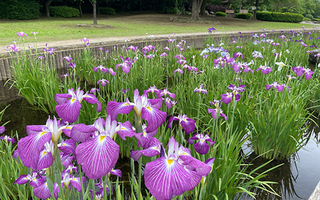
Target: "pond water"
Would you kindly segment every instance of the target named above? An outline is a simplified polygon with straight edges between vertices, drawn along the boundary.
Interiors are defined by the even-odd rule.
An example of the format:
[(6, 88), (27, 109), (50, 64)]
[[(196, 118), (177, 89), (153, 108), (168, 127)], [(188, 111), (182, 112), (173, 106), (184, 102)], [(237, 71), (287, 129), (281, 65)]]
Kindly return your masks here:
[[(278, 184), (273, 184), (272, 188), (282, 197), (278, 197), (262, 191), (257, 190), (257, 200), (265, 200), (276, 199), (289, 200), (308, 199), (309, 197), (320, 180), (320, 149), (318, 135), (320, 131), (319, 127), (313, 123), (310, 123), (309, 132), (305, 135), (309, 139), (306, 145), (288, 160), (284, 161), (274, 161), (270, 163), (263, 169), (260, 172), (264, 171), (272, 167), (283, 163), (283, 165), (268, 173), (264, 180), (278, 182)], [(0, 110), (10, 105), (6, 110), (1, 123), (9, 121), (9, 122), (6, 126), (6, 133), (8, 134), (12, 131), (13, 133), (18, 132), (20, 138), (26, 136), (26, 125), (41, 125), (45, 124), (48, 117), (48, 114), (32, 106), (24, 99), (16, 95), (18, 91), (14, 88), (8, 91), (9, 85), (4, 86), (4, 82), (0, 82), (0, 95)], [(257, 167), (266, 162), (266, 160), (260, 159), (256, 159), (257, 155), (250, 153), (245, 159), (245, 163), (251, 163), (252, 165), (248, 170), (252, 170)], [(121, 169), (124, 175), (123, 180), (128, 180), (128, 175), (130, 167), (130, 160), (125, 158), (119, 160), (116, 167)], [(244, 155), (252, 151), (250, 143), (246, 143), (243, 147)], [(249, 199), (253, 199), (245, 195), (241, 200)], [(130, 186), (125, 189), (126, 193), (130, 193)]]

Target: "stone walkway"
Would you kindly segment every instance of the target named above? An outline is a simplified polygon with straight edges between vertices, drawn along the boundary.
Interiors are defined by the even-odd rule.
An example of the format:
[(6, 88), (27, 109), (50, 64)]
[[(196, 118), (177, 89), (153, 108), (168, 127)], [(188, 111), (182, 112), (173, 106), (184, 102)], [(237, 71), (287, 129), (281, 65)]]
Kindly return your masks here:
[[(119, 43), (125, 43), (126, 40), (129, 40), (129, 44), (131, 42), (138, 41), (155, 39), (154, 40), (162, 39), (166, 39), (168, 36), (168, 34), (161, 34), (157, 35), (149, 35), (139, 36), (117, 37), (95, 38), (87, 38), (90, 40), (90, 44), (91, 46), (95, 46)], [(49, 48), (56, 48), (57, 50), (62, 49), (72, 48), (83, 47), (83, 42), (78, 39), (74, 39), (72, 40), (58, 41), (38, 42), (37, 45), (38, 48), (44, 48), (47, 42)], [(209, 36), (208, 32), (201, 32), (197, 33), (178, 33), (173, 35), (178, 38), (188, 37), (192, 37)], [(217, 31), (213, 34), (216, 35), (232, 35), (240, 33), (238, 32), (240, 31), (235, 31), (221, 32)], [(275, 31), (279, 32), (282, 31), (288, 32), (289, 30), (296, 31), (302, 31), (302, 27), (298, 29), (276, 29)], [(2, 45), (4, 46), (0, 46), (0, 54), (5, 54), (8, 52), (5, 50), (7, 47), (7, 45)], [(252, 31), (241, 31), (242, 33), (263, 32), (262, 30), (258, 30), (254, 31), (250, 30)], [(28, 48), (28, 45), (35, 46), (33, 43), (25, 43), (25, 48)], [(313, 30), (315, 29), (309, 28), (307, 30)], [(171, 36), (173, 36), (172, 33)], [(268, 32), (270, 31), (269, 29)]]

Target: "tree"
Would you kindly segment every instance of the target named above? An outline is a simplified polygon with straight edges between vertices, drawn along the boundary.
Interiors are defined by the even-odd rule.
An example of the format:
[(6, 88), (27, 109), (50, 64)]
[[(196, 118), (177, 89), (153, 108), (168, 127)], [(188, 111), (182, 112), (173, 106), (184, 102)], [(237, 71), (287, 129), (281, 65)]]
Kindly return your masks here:
[(199, 20), (199, 14), (201, 6), (203, 2), (203, 0), (193, 0), (192, 7), (192, 14), (191, 19), (195, 20)]
[(93, 7), (93, 24), (96, 25), (97, 25), (97, 16), (96, 18), (97, 14), (96, 16), (96, 10), (97, 0), (89, 0)]

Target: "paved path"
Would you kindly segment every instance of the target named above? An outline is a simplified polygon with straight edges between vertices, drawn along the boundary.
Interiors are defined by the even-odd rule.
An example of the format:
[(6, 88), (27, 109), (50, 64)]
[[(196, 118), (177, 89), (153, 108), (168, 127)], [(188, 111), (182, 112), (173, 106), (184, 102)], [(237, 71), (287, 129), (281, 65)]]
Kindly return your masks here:
[[(138, 36), (118, 37), (94, 38), (88, 38), (90, 41), (90, 45), (93, 46), (104, 45), (112, 43), (124, 43), (126, 39), (127, 40), (134, 41), (139, 41), (148, 39), (149, 40), (151, 39), (150, 35), (146, 35), (142, 36)], [(38, 42), (37, 45), (38, 48), (44, 48), (46, 44), (47, 42), (49, 47), (49, 48), (64, 49), (68, 48), (69, 47), (79, 47), (83, 46), (83, 42), (78, 39), (75, 39), (71, 40), (60, 41), (44, 42)], [(188, 37), (207, 36), (209, 32), (199, 32), (197, 33), (182, 33), (174, 34), (175, 36), (180, 38), (184, 37)], [(235, 31), (221, 32), (218, 31), (213, 34), (216, 35), (222, 35), (220, 34), (229, 35), (236, 34), (240, 31)], [(166, 39), (168, 36), (168, 34), (162, 34), (158, 35), (153, 35), (153, 39)], [(298, 29), (277, 29), (274, 31), (283, 31), (288, 32), (289, 30), (298, 31), (302, 31), (302, 28)], [(8, 52), (5, 50), (7, 45), (2, 45), (4, 46), (0, 46), (0, 54), (5, 54)], [(262, 30), (258, 30), (254, 31), (250, 30), (252, 31), (241, 31), (243, 33), (262, 32)], [(33, 46), (35, 45), (32, 43), (26, 43), (24, 48), (28, 48), (28, 44), (29, 44)], [(315, 29), (309, 28), (306, 30), (313, 30)]]

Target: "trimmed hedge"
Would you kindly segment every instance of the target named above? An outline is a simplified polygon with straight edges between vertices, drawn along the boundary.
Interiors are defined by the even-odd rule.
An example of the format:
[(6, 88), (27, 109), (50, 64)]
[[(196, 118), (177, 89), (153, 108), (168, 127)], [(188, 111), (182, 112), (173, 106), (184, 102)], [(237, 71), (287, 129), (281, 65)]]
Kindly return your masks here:
[(236, 15), (235, 13), (235, 18), (248, 19), (250, 19), (254, 16), (250, 13), (237, 13)]
[(50, 14), (54, 17), (62, 17), (64, 18), (77, 17), (81, 14), (80, 13), (78, 9), (66, 6), (51, 6), (50, 8), (49, 6)]
[(34, 1), (26, 0), (5, 0), (0, 2), (0, 18), (3, 19), (26, 20), (39, 18), (41, 14), (39, 9), (41, 8), (40, 4)]
[(313, 20), (314, 17), (310, 14), (305, 15), (305, 18), (309, 18), (309, 19)]
[(304, 17), (303, 20), (304, 21), (313, 21), (309, 18)]
[(227, 16), (227, 14), (223, 12), (219, 12), (219, 11), (215, 13), (216, 16), (220, 16), (225, 17)]
[(256, 15), (257, 17), (257, 19), (264, 21), (269, 21), (286, 22), (292, 22), (297, 23), (303, 21), (303, 15), (299, 14), (291, 13), (287, 13), (269, 12), (265, 12), (257, 11)]
[(115, 9), (108, 7), (103, 7), (99, 8), (100, 15), (101, 14), (112, 15), (116, 15), (116, 13)]

